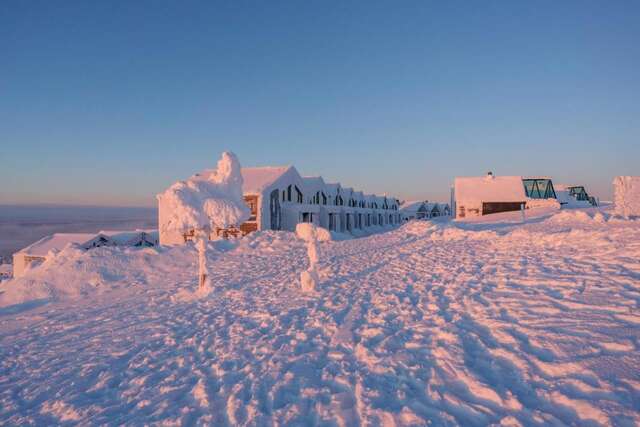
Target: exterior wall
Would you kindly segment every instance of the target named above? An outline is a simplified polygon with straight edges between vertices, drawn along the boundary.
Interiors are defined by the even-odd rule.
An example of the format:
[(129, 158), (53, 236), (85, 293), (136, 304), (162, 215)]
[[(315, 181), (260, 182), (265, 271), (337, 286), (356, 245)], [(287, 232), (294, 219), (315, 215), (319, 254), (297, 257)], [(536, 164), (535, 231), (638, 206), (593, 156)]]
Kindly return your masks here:
[(489, 203), (482, 203), (482, 215), (492, 214), (497, 213), (515, 211), (519, 211), (524, 202), (493, 202)]
[(456, 218), (461, 218), (478, 217), (482, 215), (482, 204), (478, 202), (471, 202), (457, 201), (456, 204), (457, 211), (456, 212)]
[(261, 224), (262, 224), (261, 217), (264, 213), (264, 208), (262, 202), (263, 197), (256, 195), (250, 194), (252, 195), (244, 195), (244, 199), (245, 203), (249, 206), (251, 212), (249, 220), (240, 225), (240, 230), (243, 235), (247, 234), (250, 232), (260, 230), (262, 229)]
[(29, 266), (32, 262), (44, 262), (46, 259), (46, 257), (36, 256), (32, 256), (22, 253), (17, 253), (13, 255), (13, 278), (21, 277), (25, 272)]

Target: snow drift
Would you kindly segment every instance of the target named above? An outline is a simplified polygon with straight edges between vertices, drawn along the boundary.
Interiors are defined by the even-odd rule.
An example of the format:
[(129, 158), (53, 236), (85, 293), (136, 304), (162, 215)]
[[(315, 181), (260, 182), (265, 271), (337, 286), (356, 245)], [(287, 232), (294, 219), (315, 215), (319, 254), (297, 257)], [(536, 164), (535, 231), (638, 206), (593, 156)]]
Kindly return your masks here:
[(0, 308), (0, 425), (108, 424), (227, 425), (638, 425), (639, 378), (640, 222), (622, 220), (606, 210), (592, 209), (554, 212), (519, 223), (503, 219), (465, 222), (413, 222), (388, 232), (346, 241), (319, 241), (313, 263), (323, 272), (322, 285), (315, 288), (312, 298), (300, 291), (300, 273), (309, 267), (308, 244), (289, 232), (258, 232), (236, 242), (211, 242), (206, 253), (217, 285), (209, 297), (193, 300), (175, 300), (176, 290), (194, 287), (195, 248), (191, 244), (159, 249), (99, 248), (88, 252), (59, 254), (51, 265), (37, 267), (21, 280), (0, 284), (1, 297), (29, 280), (75, 291), (36, 308), (33, 299), (23, 298), (27, 305)]

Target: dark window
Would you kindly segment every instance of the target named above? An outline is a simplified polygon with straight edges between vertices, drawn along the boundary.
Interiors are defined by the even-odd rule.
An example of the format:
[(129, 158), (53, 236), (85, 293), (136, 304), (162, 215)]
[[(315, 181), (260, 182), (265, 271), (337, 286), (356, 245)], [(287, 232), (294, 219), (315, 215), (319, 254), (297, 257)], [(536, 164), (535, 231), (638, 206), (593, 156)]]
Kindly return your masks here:
[[(258, 197), (254, 195), (250, 195), (252, 196), (245, 196), (244, 199), (246, 203), (249, 207), (251, 212), (251, 215), (248, 221), (256, 221), (257, 217), (258, 203)], [(276, 200), (277, 198), (277, 190), (273, 190), (276, 192)]]
[(297, 197), (296, 199), (298, 203), (303, 203), (303, 195), (302, 193), (297, 186), (294, 186), (295, 188), (296, 193)]
[(289, 185), (287, 188), (287, 199), (288, 201), (292, 201), (292, 185)]

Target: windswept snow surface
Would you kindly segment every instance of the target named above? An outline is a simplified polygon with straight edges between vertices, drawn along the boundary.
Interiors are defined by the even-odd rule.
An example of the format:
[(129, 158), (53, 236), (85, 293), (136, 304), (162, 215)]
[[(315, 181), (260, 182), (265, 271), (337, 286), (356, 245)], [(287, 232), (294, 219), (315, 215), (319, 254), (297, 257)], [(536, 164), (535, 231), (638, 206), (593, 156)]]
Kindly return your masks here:
[(522, 224), (504, 219), (499, 222), (411, 222), (395, 230), (359, 239), (318, 242), (320, 282), (312, 296), (300, 291), (299, 276), (308, 264), (305, 243), (288, 232), (258, 232), (236, 243), (216, 242), (207, 251), (215, 290), (204, 299), (185, 300), (175, 297), (182, 289), (196, 289), (194, 246), (155, 249), (101, 248), (85, 252), (68, 249), (24, 277), (0, 285), (0, 406), (0, 424), (72, 424), (351, 425), (639, 425), (640, 419), (640, 221), (622, 220), (597, 210), (572, 210), (535, 217)]

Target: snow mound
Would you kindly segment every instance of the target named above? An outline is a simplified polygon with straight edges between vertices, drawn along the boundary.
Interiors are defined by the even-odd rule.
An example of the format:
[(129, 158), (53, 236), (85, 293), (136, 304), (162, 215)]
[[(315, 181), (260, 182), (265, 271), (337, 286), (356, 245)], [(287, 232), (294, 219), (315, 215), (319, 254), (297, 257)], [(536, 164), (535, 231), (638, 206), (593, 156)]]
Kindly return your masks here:
[(296, 225), (296, 233), (297, 237), (305, 241), (309, 241), (313, 240), (323, 242), (332, 240), (332, 234), (326, 229), (315, 225), (310, 223), (301, 223)]
[(67, 247), (49, 262), (31, 270), (25, 278), (0, 285), (0, 299), (14, 286), (43, 282), (54, 292), (74, 293), (73, 301), (62, 298), (44, 307), (32, 305), (0, 310), (0, 425), (78, 424), (83, 425), (437, 425), (640, 425), (638, 406), (638, 355), (640, 247), (640, 222), (618, 219), (603, 208), (530, 219), (525, 222), (442, 223), (414, 222), (385, 233), (359, 239), (326, 242), (309, 252), (309, 244), (290, 232), (262, 232), (233, 243), (210, 242), (206, 252), (216, 286), (206, 299), (183, 290), (194, 288), (195, 247), (191, 244), (147, 249), (98, 248), (87, 252)]
[(236, 156), (230, 152), (224, 152), (217, 164), (217, 169), (206, 176), (197, 175), (185, 181), (180, 181), (175, 183), (162, 193), (157, 196), (159, 207), (163, 212), (163, 222), (159, 224), (161, 231), (184, 231), (192, 229), (221, 228), (227, 228), (231, 226), (237, 226), (249, 218), (250, 212), (243, 198), (242, 187), (243, 181), (240, 164)]
[(576, 209), (568, 210), (563, 210), (547, 219), (546, 221), (552, 223), (604, 223), (608, 221), (611, 216), (595, 208), (591, 209), (583, 210)]
[[(188, 245), (174, 248), (163, 253), (156, 248), (135, 248), (101, 247), (86, 251), (76, 244), (70, 244), (57, 253), (50, 253), (46, 261), (26, 271), (24, 276), (0, 283), (0, 307), (5, 307), (38, 301), (55, 301), (93, 298), (125, 288), (138, 288), (157, 281), (162, 274), (168, 274), (168, 269), (172, 269), (179, 265), (187, 270), (194, 258), (192, 245)], [(157, 261), (158, 257), (165, 261)]]
[(640, 217), (640, 176), (618, 176), (613, 180), (614, 188), (614, 194), (615, 210), (617, 214), (625, 218), (636, 217)]
[(431, 232), (437, 228), (437, 227), (433, 222), (420, 220), (413, 220), (415, 221), (410, 221), (405, 224), (401, 226), (400, 230), (404, 233), (412, 235), (423, 235)]

